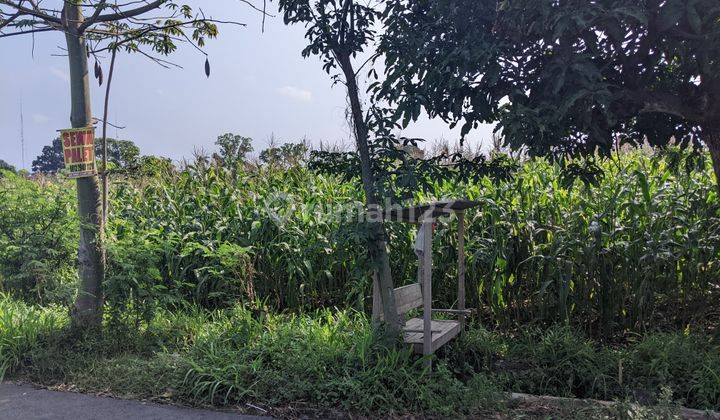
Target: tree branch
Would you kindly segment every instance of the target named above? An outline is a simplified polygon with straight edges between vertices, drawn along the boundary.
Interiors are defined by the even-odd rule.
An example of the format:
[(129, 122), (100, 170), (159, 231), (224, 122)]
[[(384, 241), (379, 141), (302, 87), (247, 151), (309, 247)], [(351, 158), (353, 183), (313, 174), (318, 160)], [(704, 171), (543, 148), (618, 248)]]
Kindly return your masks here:
[(22, 15), (22, 13), (20, 12), (14, 14), (7, 19), (3, 21), (0, 21), (0, 29), (1, 29), (6, 26), (13, 22), (16, 19)]
[(631, 100), (640, 104), (642, 108), (638, 111), (641, 113), (661, 113), (671, 115), (690, 121), (698, 123), (705, 119), (703, 112), (696, 109), (697, 107), (687, 105), (681, 96), (666, 92), (658, 92), (637, 91), (630, 92)]
[(94, 24), (100, 15), (100, 14), (104, 9), (106, 4), (106, 0), (101, 0), (96, 7), (94, 12), (93, 15), (86, 19), (80, 27), (81, 32), (91, 25)]
[[(178, 27), (188, 26), (200, 22), (204, 22), (226, 24), (232, 24), (240, 26), (246, 26), (243, 23), (230, 21), (223, 21), (212, 19), (197, 19), (193, 20), (173, 23), (168, 25), (160, 26), (150, 25), (146, 28), (139, 30), (134, 34), (115, 42), (108, 46), (95, 50), (91, 50), (92, 53), (97, 53), (109, 50), (112, 48), (116, 48), (122, 45), (139, 39), (150, 33)], [(95, 33), (97, 31), (93, 29), (91, 32)], [(121, 34), (113, 34), (116, 36)]]
[(42, 32), (47, 32), (56, 30), (55, 28), (49, 27), (47, 28), (41, 28), (24, 31), (14, 32), (10, 33), (0, 34), (0, 38), (4, 38), (9, 37), (22, 35), (31, 34)]
[(105, 15), (100, 15), (95, 17), (94, 20), (87, 20), (81, 25), (80, 29), (83, 30), (95, 23), (116, 21), (144, 14), (145, 13), (157, 8), (169, 0), (156, 0), (146, 5), (133, 9)]
[(0, 0), (0, 4), (3, 4), (25, 14), (33, 16), (41, 19), (45, 21), (57, 24), (61, 24), (61, 20), (58, 18), (44, 13), (39, 10), (35, 10), (27, 8), (21, 5), (21, 3), (14, 3), (8, 0)]

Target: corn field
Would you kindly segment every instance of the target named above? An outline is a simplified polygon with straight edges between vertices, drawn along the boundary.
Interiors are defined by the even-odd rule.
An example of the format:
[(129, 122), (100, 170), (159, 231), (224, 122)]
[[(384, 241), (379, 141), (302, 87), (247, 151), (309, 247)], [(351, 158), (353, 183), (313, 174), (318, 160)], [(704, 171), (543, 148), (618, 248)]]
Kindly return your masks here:
[[(479, 309), (477, 321), (504, 327), (530, 323), (570, 323), (593, 335), (608, 337), (619, 332), (682, 327), (694, 321), (703, 326), (720, 319), (720, 307), (717, 303), (720, 286), (720, 205), (709, 167), (695, 172), (688, 166), (701, 164), (672, 149), (662, 155), (641, 151), (623, 154), (601, 164), (604, 174), (595, 186), (566, 182), (561, 166), (541, 160), (526, 161), (512, 179), (496, 182), (486, 179), (468, 184), (437, 183), (429, 193), (418, 194), (415, 201), (467, 197), (481, 204), (466, 215), (467, 291), (470, 306)], [(208, 308), (231, 306), (239, 301), (257, 310), (305, 311), (334, 306), (368, 310), (372, 270), (365, 252), (366, 230), (357, 217), (363, 197), (359, 185), (314, 173), (302, 166), (289, 167), (228, 168), (199, 159), (195, 163), (152, 179), (124, 179), (114, 182), (108, 231), (109, 270), (105, 286), (107, 304), (117, 313), (149, 319), (156, 308), (198, 304)], [(434, 297), (439, 307), (454, 303), (456, 283), (455, 218), (439, 222), (434, 247)], [(388, 225), (393, 269), (396, 286), (415, 281), (416, 263), (412, 248), (414, 227), (392, 222)], [(29, 181), (8, 177), (1, 180), (3, 190), (10, 191)], [(12, 293), (13, 282), (6, 273), (1, 287)], [(69, 270), (57, 268), (66, 278)]]

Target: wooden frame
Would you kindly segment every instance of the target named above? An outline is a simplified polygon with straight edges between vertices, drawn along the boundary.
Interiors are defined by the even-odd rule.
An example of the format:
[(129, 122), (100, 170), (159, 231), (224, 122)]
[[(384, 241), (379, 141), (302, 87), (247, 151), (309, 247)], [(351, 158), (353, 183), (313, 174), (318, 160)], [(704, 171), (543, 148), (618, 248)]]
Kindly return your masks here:
[[(456, 336), (464, 329), (466, 318), (472, 311), (466, 308), (465, 278), (466, 274), (465, 259), (465, 210), (477, 206), (478, 203), (466, 200), (458, 200), (432, 203), (406, 208), (394, 209), (385, 213), (385, 219), (417, 224), (423, 239), (422, 250), (419, 254), (418, 275), (418, 282), (394, 289), (399, 314), (405, 320), (405, 313), (414, 308), (422, 307), (423, 317), (408, 320), (403, 327), (404, 341), (412, 345), (414, 350), (426, 357), (425, 363), (428, 368), (432, 367), (431, 355), (440, 347)], [(432, 256), (433, 226), (437, 218), (454, 213), (458, 219), (458, 262), (457, 309), (432, 309)], [(383, 320), (381, 298), (376, 274), (373, 278), (373, 321), (378, 322)], [(459, 321), (447, 320), (432, 320), (432, 313), (449, 313), (457, 316)]]
[(431, 329), (432, 319), (432, 253), (433, 228), (434, 218), (427, 218), (423, 223), (421, 227), (425, 232), (423, 244), (422, 267), (422, 275), (421, 279), (423, 300), (423, 355), (427, 356), (426, 363), (429, 368), (433, 365), (430, 356), (433, 352), (432, 343), (432, 333)]

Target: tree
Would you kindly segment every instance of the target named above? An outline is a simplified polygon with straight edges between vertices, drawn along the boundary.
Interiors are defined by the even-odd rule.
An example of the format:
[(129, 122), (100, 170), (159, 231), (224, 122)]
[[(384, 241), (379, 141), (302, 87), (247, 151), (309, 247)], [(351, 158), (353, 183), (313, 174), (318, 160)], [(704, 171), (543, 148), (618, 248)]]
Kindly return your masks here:
[(262, 151), (259, 156), (260, 160), (265, 163), (272, 166), (282, 165), (286, 167), (291, 167), (299, 165), (305, 160), (309, 149), (307, 145), (304, 143), (286, 143), (280, 146), (271, 146)]
[(221, 149), (219, 154), (225, 165), (232, 168), (236, 168), (237, 165), (245, 162), (248, 154), (253, 151), (252, 142), (252, 138), (236, 135), (231, 133), (227, 133), (218, 137), (215, 143)]
[[(107, 138), (108, 158), (108, 162), (121, 169), (128, 169), (137, 166), (140, 153), (140, 149), (131, 140), (120, 140), (109, 138)], [(102, 160), (103, 156), (103, 145), (101, 141), (103, 139), (97, 139), (95, 142), (95, 152), (97, 160)]]
[[(105, 51), (123, 50), (142, 54), (160, 64), (166, 66), (168, 62), (151, 54), (167, 55), (176, 50), (178, 42), (191, 42), (199, 49), (203, 46), (206, 38), (214, 38), (217, 34), (216, 21), (194, 14), (189, 6), (179, 4), (172, 0), (158, 0), (139, 2), (111, 2), (107, 0), (66, 0), (50, 6), (34, 0), (0, 0), (0, 38), (45, 32), (56, 31), (64, 35), (69, 64), (71, 103), (71, 127), (76, 128), (88, 127), (93, 123), (91, 111), (88, 61), (91, 56), (95, 58), (94, 75), (102, 85), (103, 71), (96, 54)], [(72, 314), (73, 326), (83, 328), (101, 325), (103, 300), (102, 286), (105, 270), (105, 255), (103, 241), (103, 223), (98, 176), (77, 179), (78, 214), (80, 219), (79, 268), (79, 290)], [(206, 72), (209, 76), (209, 64), (206, 59)]]
[(133, 171), (141, 176), (156, 177), (173, 172), (175, 169), (170, 159), (162, 157), (147, 155), (140, 158), (137, 164), (137, 171)]
[(38, 173), (56, 173), (64, 167), (64, 161), (62, 144), (59, 138), (57, 138), (52, 141), (51, 145), (45, 146), (43, 148), (40, 155), (32, 162), (32, 171)]
[(531, 155), (570, 156), (608, 155), (617, 145), (649, 143), (657, 147), (674, 142), (684, 146), (706, 144), (710, 150), (720, 192), (720, 48), (720, 0), (562, 0), (459, 0), (455, 1), (391, 0), (384, 14), (385, 31), (379, 47), (388, 62), (386, 80), (377, 86), (375, 95), (397, 106), (397, 117), (405, 124), (418, 118), (421, 108), (454, 124), (463, 121), (463, 135), (480, 123), (498, 121), (506, 142), (513, 150), (524, 149)]
[(16, 168), (12, 165), (8, 163), (1, 159), (0, 160), (0, 170), (7, 170), (12, 172), (16, 172)]
[[(108, 138), (108, 161), (117, 167), (123, 169), (127, 169), (136, 165), (139, 157), (140, 150), (131, 140), (119, 140)], [(33, 172), (48, 173), (55, 173), (64, 168), (64, 161), (62, 144), (59, 138), (55, 138), (50, 145), (44, 146), (41, 153), (32, 163)], [(103, 155), (103, 149), (101, 139), (95, 139), (95, 152), (97, 160), (101, 160)]]
[(302, 24), (307, 28), (306, 37), (310, 43), (302, 52), (303, 56), (317, 55), (324, 61), (324, 71), (330, 73), (339, 67), (342, 75), (333, 76), (336, 82), (342, 80), (346, 85), (357, 149), (359, 153), (362, 184), (365, 194), (369, 225), (368, 253), (375, 267), (379, 279), (384, 318), (390, 334), (398, 335), (400, 326), (395, 302), (394, 289), (387, 248), (387, 234), (384, 227), (370, 151), (368, 118), (364, 114), (360, 100), (356, 69), (353, 61), (359, 53), (363, 52), (368, 44), (374, 37), (374, 26), (379, 14), (374, 8), (354, 0), (279, 0), (279, 6), (286, 24)]

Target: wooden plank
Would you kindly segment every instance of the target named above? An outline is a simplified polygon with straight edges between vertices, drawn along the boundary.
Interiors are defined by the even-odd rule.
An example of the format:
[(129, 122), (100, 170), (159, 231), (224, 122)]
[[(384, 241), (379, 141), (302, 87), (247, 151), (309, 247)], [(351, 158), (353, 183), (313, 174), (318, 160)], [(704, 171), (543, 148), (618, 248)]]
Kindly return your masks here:
[[(450, 320), (433, 320), (431, 323), (431, 329), (432, 351), (434, 352), (460, 333), (460, 326), (458, 321)], [(420, 354), (424, 354), (425, 333), (421, 333), (409, 332), (404, 335), (404, 341), (412, 345), (415, 352)], [(420, 318), (413, 318), (407, 321), (406, 330), (413, 331), (419, 331), (424, 325), (424, 320)]]
[[(465, 228), (464, 211), (462, 211), (457, 214), (458, 218), (458, 310), (462, 311), (466, 309), (465, 304), (466, 297), (465, 282), (466, 267), (465, 266), (465, 241), (464, 236)], [(459, 316), (460, 328), (463, 329), (465, 324), (465, 320), (466, 316), (463, 314)]]
[(409, 331), (416, 331), (422, 329), (422, 320), (418, 318), (413, 318), (406, 321), (405, 329), (408, 330), (408, 333), (404, 334), (404, 341), (407, 343), (422, 343), (423, 333), (413, 332)]
[(405, 329), (409, 331), (416, 331), (414, 332), (409, 332), (406, 336), (405, 342), (410, 343), (418, 343), (422, 344), (423, 340), (423, 335), (424, 331), (423, 326), (423, 320), (420, 318), (413, 318), (408, 320), (406, 324)]
[(473, 309), (465, 309), (461, 310), (457, 309), (439, 309), (433, 308), (432, 311), (434, 313), (445, 313), (457, 315), (461, 315), (465, 316), (470, 315), (473, 313)]
[[(433, 353), (432, 338), (432, 253), (433, 225), (432, 221), (425, 221), (422, 226), (424, 230), (424, 239), (422, 260), (423, 268), (423, 281), (422, 285), (423, 305), (423, 356), (429, 356)], [(432, 360), (428, 357), (425, 363), (429, 370), (432, 368)]]
[[(422, 290), (419, 283), (414, 283), (394, 289), (397, 311), (399, 315), (403, 315), (413, 309), (420, 307), (422, 304)], [(373, 317), (375, 317), (377, 311), (377, 319), (382, 320), (384, 319), (384, 315), (382, 312), (382, 308), (379, 304), (377, 310), (373, 304)], [(379, 295), (379, 283), (378, 285), (378, 293)], [(378, 300), (381, 298), (378, 295)]]
[(421, 287), (419, 283), (414, 283), (395, 289), (396, 304), (398, 308), (398, 313), (403, 314), (413, 309), (421, 306), (423, 301), (423, 296)]
[(422, 222), (422, 218), (427, 214), (434, 218), (442, 216), (452, 212), (457, 212), (477, 206), (480, 203), (467, 200), (451, 200), (449, 201), (441, 201), (422, 204), (410, 207), (400, 208), (390, 208), (383, 213), (384, 219), (390, 221), (399, 221), (413, 223)]
[[(424, 333), (424, 330), (422, 329), (404, 329), (404, 332), (407, 333)], [(433, 329), (431, 330), (432, 334), (442, 333), (444, 331), (441, 329)]]
[(436, 337), (433, 337), (432, 346), (432, 351), (434, 352), (442, 346), (458, 335), (460, 331), (460, 323), (456, 321), (447, 321), (442, 323), (444, 323), (446, 328), (444, 332)]

